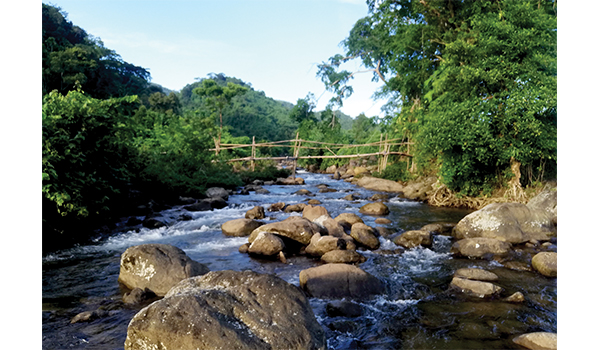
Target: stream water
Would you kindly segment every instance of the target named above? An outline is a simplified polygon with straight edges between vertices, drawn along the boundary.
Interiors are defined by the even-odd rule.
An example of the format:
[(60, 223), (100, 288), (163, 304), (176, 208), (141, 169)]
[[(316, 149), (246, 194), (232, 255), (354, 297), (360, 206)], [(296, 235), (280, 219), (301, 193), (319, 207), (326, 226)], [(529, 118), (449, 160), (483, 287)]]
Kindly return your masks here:
[[(358, 213), (369, 227), (384, 226), (396, 232), (418, 229), (426, 224), (440, 222), (457, 222), (470, 211), (432, 207), (421, 203), (393, 197), (386, 204), (390, 210), (388, 226), (375, 224), (375, 218), (359, 214), (359, 208), (370, 201), (365, 199), (376, 193), (342, 181), (333, 180), (330, 176), (303, 172), (298, 175), (305, 179), (306, 184), (301, 186), (264, 186), (270, 194), (231, 195), (226, 208), (207, 212), (186, 212), (180, 205), (160, 213), (171, 223), (168, 227), (149, 229), (141, 227), (123, 229), (118, 233), (94, 243), (48, 254), (42, 260), (42, 345), (44, 349), (123, 349), (128, 323), (142, 306), (124, 306), (119, 303), (125, 291), (117, 282), (121, 254), (130, 246), (148, 243), (171, 244), (182, 249), (193, 259), (206, 265), (212, 270), (247, 270), (275, 274), (290, 283), (299, 285), (299, 271), (320, 264), (318, 260), (303, 256), (289, 257), (286, 263), (256, 259), (238, 252), (238, 247), (247, 242), (247, 238), (225, 237), (219, 227), (226, 221), (243, 217), (246, 211), (257, 205), (266, 207), (280, 200), (288, 204), (301, 203), (311, 198), (320, 200), (333, 218), (343, 212)], [(327, 300), (309, 299), (315, 314), (326, 333), (329, 347), (333, 349), (497, 349), (518, 348), (510, 341), (515, 335), (537, 331), (557, 332), (557, 279), (546, 278), (534, 272), (509, 269), (497, 261), (456, 259), (450, 255), (451, 237), (435, 235), (433, 247), (402, 250), (386, 238), (380, 237), (381, 247), (376, 251), (361, 251), (369, 259), (359, 267), (386, 282), (386, 293), (371, 300), (360, 301), (365, 311), (359, 318), (329, 317), (326, 311)], [(500, 278), (497, 284), (504, 288), (507, 295), (519, 291), (525, 295), (526, 301), (517, 305), (499, 300), (475, 300), (448, 292), (448, 286), (455, 270), (463, 267), (480, 267), (496, 273)], [(95, 310), (100, 307), (108, 311), (107, 316), (93, 321), (70, 324), (70, 320), (80, 312)], [(265, 212), (274, 220), (281, 220), (301, 213)], [(532, 253), (526, 249), (517, 249), (516, 259), (526, 263)], [(319, 193), (318, 184), (326, 184), (338, 192)], [(314, 193), (314, 197), (292, 194), (303, 187)], [(363, 199), (351, 202), (342, 198), (350, 193), (357, 193)], [(191, 220), (179, 221), (180, 214), (191, 215)]]

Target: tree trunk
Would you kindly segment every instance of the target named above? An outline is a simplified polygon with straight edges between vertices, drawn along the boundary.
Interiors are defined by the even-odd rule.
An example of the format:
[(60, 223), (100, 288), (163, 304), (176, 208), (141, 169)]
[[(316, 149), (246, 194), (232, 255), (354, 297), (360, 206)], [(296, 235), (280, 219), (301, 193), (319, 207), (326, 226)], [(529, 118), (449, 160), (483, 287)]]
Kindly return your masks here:
[(516, 202), (526, 203), (527, 198), (521, 185), (520, 181), (521, 173), (520, 168), (522, 163), (518, 161), (511, 156), (510, 163), (511, 170), (514, 176), (509, 182), (509, 188), (508, 192), (509, 198)]

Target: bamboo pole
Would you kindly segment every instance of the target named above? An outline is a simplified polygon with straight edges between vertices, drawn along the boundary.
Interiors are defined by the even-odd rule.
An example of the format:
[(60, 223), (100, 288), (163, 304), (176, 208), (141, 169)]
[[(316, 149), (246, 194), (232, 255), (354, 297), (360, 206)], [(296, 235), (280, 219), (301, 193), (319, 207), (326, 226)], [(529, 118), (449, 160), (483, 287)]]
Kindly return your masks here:
[(299, 132), (297, 132), (296, 137), (294, 143), (294, 150), (293, 154), (294, 158), (293, 163), (292, 178), (295, 179), (297, 164), (297, 159), (299, 152), (299, 145), (298, 141), (299, 137)]
[(255, 169), (255, 163), (256, 151), (255, 140), (255, 136), (253, 136), (252, 141), (252, 151), (251, 153), (252, 157), (251, 164), (251, 168), (254, 173)]
[(381, 153), (382, 149), (383, 133), (380, 134), (380, 139), (378, 147), (378, 152), (377, 156), (378, 158), (378, 172), (381, 172), (382, 170), (382, 160)]

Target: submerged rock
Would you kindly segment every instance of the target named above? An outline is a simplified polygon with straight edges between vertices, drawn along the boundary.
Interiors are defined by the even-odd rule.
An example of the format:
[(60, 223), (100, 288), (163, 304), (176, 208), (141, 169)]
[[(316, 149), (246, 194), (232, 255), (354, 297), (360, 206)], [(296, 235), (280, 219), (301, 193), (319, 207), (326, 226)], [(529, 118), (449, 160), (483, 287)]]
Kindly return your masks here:
[(327, 303), (326, 308), (326, 312), (329, 317), (336, 317), (340, 316), (345, 317), (357, 317), (363, 315), (363, 309), (361, 305), (350, 301), (341, 300), (335, 300)]
[(500, 287), (488, 282), (470, 280), (458, 277), (454, 277), (450, 285), (452, 289), (458, 290), (464, 293), (482, 298), (490, 297), (499, 294), (503, 289)]
[(171, 245), (159, 244), (145, 244), (128, 248), (121, 256), (120, 271), (118, 281), (131, 289), (137, 288), (150, 290), (159, 296), (164, 296), (170, 288), (182, 280), (191, 277), (205, 274), (210, 271), (206, 266), (191, 259), (180, 249)]
[(124, 294), (122, 299), (125, 304), (138, 304), (152, 299), (156, 297), (156, 294), (147, 288), (143, 289), (139, 288), (134, 288), (133, 290)]
[(233, 271), (215, 271), (202, 276), (188, 279), (173, 287), (165, 297), (143, 309), (133, 317), (127, 330), (127, 338), (125, 342), (125, 350), (141, 349), (215, 349), (224, 347), (231, 349), (327, 349), (325, 333), (317, 321), (307, 299), (298, 288), (273, 275), (260, 274), (250, 271), (239, 272)]
[(271, 204), (268, 209), (268, 211), (272, 212), (277, 211), (283, 211), (286, 205), (284, 202), (276, 202), (278, 203)]
[(72, 324), (82, 322), (90, 322), (94, 320), (108, 316), (109, 313), (106, 311), (101, 309), (97, 309), (99, 310), (87, 311), (78, 314), (74, 317), (73, 317), (70, 322)]
[(345, 298), (360, 299), (383, 293), (383, 285), (381, 281), (372, 275), (353, 265), (341, 264), (328, 264), (310, 268), (301, 271), (299, 277), (300, 283), (300, 287), (313, 297), (339, 299)]
[(487, 281), (498, 281), (498, 276), (491, 272), (478, 268), (461, 268), (454, 273), (454, 277), (458, 277), (472, 280)]

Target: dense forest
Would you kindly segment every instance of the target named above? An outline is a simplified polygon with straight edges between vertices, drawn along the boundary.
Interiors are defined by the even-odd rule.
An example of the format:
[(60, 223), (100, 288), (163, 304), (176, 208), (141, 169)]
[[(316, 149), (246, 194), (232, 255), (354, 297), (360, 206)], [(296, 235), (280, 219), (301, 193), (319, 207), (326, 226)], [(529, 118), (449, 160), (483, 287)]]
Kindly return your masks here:
[[(298, 132), (301, 139), (335, 143), (358, 144), (379, 141), (382, 133), (414, 143), (414, 166), (408, 171), (403, 159), (391, 157), (387, 172), (375, 176), (406, 180), (422, 176), (436, 176), (447, 189), (458, 196), (481, 196), (511, 184), (528, 185), (556, 176), (557, 123), (556, 90), (556, 15), (556, 1), (521, 2), (516, 0), (494, 1), (368, 1), (369, 15), (357, 21), (342, 45), (344, 51), (319, 65), (318, 76), (334, 96), (325, 110), (316, 112), (316, 100), (311, 93), (293, 103), (277, 101), (252, 88), (251, 83), (215, 72), (174, 92), (152, 83), (148, 69), (123, 61), (119, 55), (83, 29), (68, 21), (64, 10), (42, 3), (42, 189), (44, 245), (76, 236), (81, 229), (107, 222), (152, 200), (174, 201), (180, 196), (201, 197), (209, 186), (232, 188), (252, 179), (286, 175), (267, 163), (256, 173), (234, 171), (231, 167), (215, 160), (248, 155), (242, 151), (221, 153), (218, 157), (208, 151), (219, 138), (221, 142), (249, 143), (254, 135), (258, 142), (293, 139)], [(345, 115), (338, 110), (353, 92), (351, 84), (354, 73), (343, 69), (345, 61), (358, 60), (383, 85), (378, 97), (388, 99), (385, 118)], [(342, 159), (311, 160), (321, 167), (348, 162)], [(290, 154), (287, 148), (263, 150), (274, 155)], [(317, 155), (318, 150), (306, 150), (306, 154)]]

